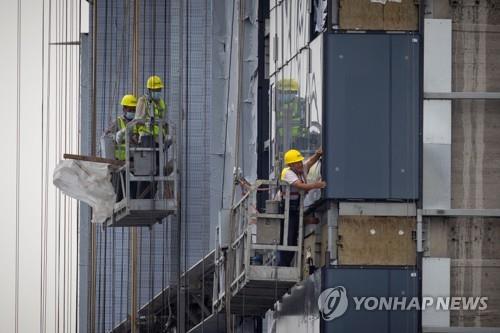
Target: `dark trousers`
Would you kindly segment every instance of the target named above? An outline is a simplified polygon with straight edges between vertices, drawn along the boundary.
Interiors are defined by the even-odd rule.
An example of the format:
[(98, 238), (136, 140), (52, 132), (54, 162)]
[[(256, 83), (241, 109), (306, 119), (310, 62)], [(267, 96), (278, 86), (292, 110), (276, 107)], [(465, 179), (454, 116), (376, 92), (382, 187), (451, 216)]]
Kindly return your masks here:
[[(295, 246), (298, 244), (299, 228), (300, 211), (299, 206), (299, 200), (290, 200), (289, 218), (288, 227), (288, 234), (287, 238), (288, 246)], [(278, 251), (277, 258), (277, 266), (291, 266), (294, 256), (296, 252), (288, 251)], [(284, 220), (281, 223), (281, 231), (280, 242), (283, 246), (284, 228)], [(284, 202), (282, 202), (282, 211), (284, 211)]]

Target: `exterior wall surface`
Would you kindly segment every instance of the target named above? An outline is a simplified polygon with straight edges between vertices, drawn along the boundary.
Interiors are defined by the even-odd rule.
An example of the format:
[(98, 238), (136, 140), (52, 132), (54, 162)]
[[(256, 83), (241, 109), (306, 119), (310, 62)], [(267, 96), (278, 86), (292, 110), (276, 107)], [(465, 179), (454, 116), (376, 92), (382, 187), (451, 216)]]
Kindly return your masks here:
[[(211, 230), (209, 201), (212, 181), (208, 164), (212, 123), (211, 90), (212, 64), (211, 60), (212, 12), (211, 1), (189, 1), (184, 3), (184, 13), (181, 13), (181, 1), (165, 2), (148, 0), (140, 2), (139, 33), (139, 66), (138, 80), (139, 94), (144, 94), (147, 77), (156, 73), (165, 81), (164, 98), (168, 108), (168, 118), (179, 127), (180, 105), (187, 120), (184, 136), (180, 141), (183, 151), (182, 184), (181, 188), (183, 207), (182, 254), (176, 251), (177, 232), (174, 219), (138, 231), (139, 243), (138, 274), (138, 302), (141, 307), (161, 290), (175, 281), (178, 257), (181, 256), (182, 271), (197, 261), (213, 247), (209, 235)], [(132, 92), (132, 33), (133, 1), (117, 2), (97, 1), (97, 87), (96, 91), (97, 109), (97, 136), (103, 132), (121, 111), (119, 104), (121, 95)], [(126, 228), (115, 229), (97, 228), (96, 321), (96, 331), (108, 330), (127, 318), (130, 311), (130, 230)], [(82, 68), (82, 119), (82, 123), (89, 125), (91, 112), (91, 58), (90, 63)], [(87, 63), (92, 53), (92, 30), (82, 48), (82, 57)], [(90, 130), (86, 130), (82, 143), (82, 152), (89, 154)], [(89, 224), (88, 214), (82, 209), (82, 224)], [(80, 308), (82, 321), (88, 319), (87, 309)], [(180, 94), (181, 74), (185, 83), (182, 96)], [(185, 47), (183, 60), (179, 56), (181, 47)], [(80, 231), (88, 233), (87, 227), (82, 227)], [(90, 255), (82, 250), (81, 256)], [(88, 279), (81, 279), (82, 283), (88, 283)]]
[[(426, 247), (429, 256), (451, 258), (451, 295), (488, 297), (488, 310), (479, 312), (473, 311), (450, 311), (451, 326), (500, 327), (499, 311), (500, 307), (500, 291), (497, 287), (500, 273), (499, 259), (500, 247), (498, 240), (499, 224), (497, 218), (477, 217), (452, 217), (446, 218), (437, 217), (427, 219), (428, 243)], [(499, 157), (500, 137), (496, 129), (500, 124), (500, 102), (496, 100), (455, 100), (451, 102), (451, 208), (500, 209), (500, 189), (498, 185), (500, 177)], [(447, 1), (436, 0), (428, 3), (428, 16), (437, 19), (451, 19), (452, 91), (500, 92), (499, 58), (500, 38), (500, 9), (494, 3), (486, 1), (462, 1), (451, 4)]]

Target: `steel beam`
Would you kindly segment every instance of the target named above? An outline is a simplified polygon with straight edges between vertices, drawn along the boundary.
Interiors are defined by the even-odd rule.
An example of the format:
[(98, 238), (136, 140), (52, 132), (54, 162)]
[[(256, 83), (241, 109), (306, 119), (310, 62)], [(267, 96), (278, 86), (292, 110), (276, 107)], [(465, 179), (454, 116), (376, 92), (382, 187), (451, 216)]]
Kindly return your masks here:
[(500, 328), (492, 327), (423, 327), (423, 332), (428, 333), (500, 333)]
[(439, 100), (472, 99), (485, 99), (500, 100), (500, 92), (424, 92), (424, 99)]
[(367, 202), (339, 202), (339, 216), (359, 216), (363, 215), (370, 216), (416, 216), (416, 208), (415, 203), (384, 202), (373, 203)]
[(422, 216), (434, 216), (455, 217), (500, 217), (500, 209), (422, 209)]

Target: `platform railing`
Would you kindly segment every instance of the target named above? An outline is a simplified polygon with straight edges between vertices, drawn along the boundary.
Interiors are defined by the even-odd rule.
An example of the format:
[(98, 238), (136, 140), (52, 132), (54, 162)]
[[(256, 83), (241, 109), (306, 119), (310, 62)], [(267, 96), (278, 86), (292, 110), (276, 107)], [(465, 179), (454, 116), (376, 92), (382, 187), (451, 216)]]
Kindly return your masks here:
[[(137, 144), (131, 143), (130, 136), (133, 126), (144, 124), (143, 120), (133, 120), (127, 124), (125, 131), (125, 164), (114, 172), (118, 179), (116, 183), (116, 193), (122, 193), (122, 199), (115, 204), (114, 214), (110, 219), (108, 225), (120, 225), (120, 216), (128, 216), (136, 212), (144, 212), (144, 223), (140, 223), (141, 214), (136, 217), (137, 222), (131, 222), (135, 225), (152, 225), (175, 210), (178, 196), (177, 157), (174, 128), (169, 128), (169, 136), (166, 141), (163, 131), (159, 130), (157, 143), (151, 134), (151, 144)], [(154, 121), (151, 126), (156, 125), (161, 129), (166, 125), (162, 119)], [(137, 191), (140, 187), (142, 192)], [(139, 173), (140, 164), (142, 167)], [(139, 156), (144, 156), (140, 160)], [(169, 155), (173, 158), (168, 159)]]
[[(302, 269), (303, 209), (303, 195), (300, 196), (297, 245), (291, 245), (287, 242), (290, 219), (290, 188), (289, 184), (266, 180), (257, 180), (236, 204), (231, 208), (229, 220), (229, 229), (230, 241), (227, 249), (222, 249), (218, 243), (216, 250), (216, 270), (214, 288), (214, 307), (220, 310), (226, 301), (226, 291), (230, 291), (231, 297), (235, 298), (242, 289), (252, 286), (261, 285), (264, 293), (267, 281), (282, 292), (295, 283), (300, 282)], [(280, 203), (280, 209), (269, 212), (257, 208), (257, 194), (260, 190), (269, 192), (268, 197), (273, 198), (277, 192), (281, 192), (282, 199)], [(278, 266), (278, 258), (280, 251), (286, 251), (295, 254), (290, 266)], [(276, 205), (276, 201), (270, 203)]]

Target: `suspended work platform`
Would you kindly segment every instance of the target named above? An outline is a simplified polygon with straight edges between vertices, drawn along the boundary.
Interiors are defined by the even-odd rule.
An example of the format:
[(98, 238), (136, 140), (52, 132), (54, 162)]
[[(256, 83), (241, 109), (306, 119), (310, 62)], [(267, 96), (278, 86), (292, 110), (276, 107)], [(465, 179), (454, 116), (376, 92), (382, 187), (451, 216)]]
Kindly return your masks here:
[[(126, 140), (125, 149), (125, 164), (113, 172), (113, 182), (117, 196), (117, 202), (114, 207), (112, 216), (106, 222), (107, 226), (114, 227), (148, 227), (160, 222), (168, 216), (176, 213), (177, 207), (177, 168), (174, 136), (163, 137), (163, 131), (159, 130), (157, 143), (152, 136), (142, 137), (140, 143), (132, 143), (131, 140)], [(129, 138), (131, 126), (138, 124), (134, 121), (127, 125), (125, 138)], [(163, 121), (156, 121), (158, 128), (164, 128)]]
[[(214, 283), (214, 307), (219, 311), (229, 306), (231, 314), (246, 315), (263, 315), (267, 310), (272, 309), (275, 303), (293, 286), (301, 280), (302, 266), (302, 250), (303, 200), (301, 195), (300, 204), (292, 217), (290, 213), (290, 186), (266, 180), (258, 180), (236, 205), (231, 209), (229, 223), (229, 232), (231, 240), (226, 250), (219, 246), (216, 250), (216, 265), (215, 278), (218, 283)], [(267, 200), (265, 211), (261, 213), (257, 209), (257, 191), (268, 191), (270, 198), (281, 187), (284, 199), (282, 202), (274, 200)], [(294, 245), (288, 244), (289, 223), (298, 223), (297, 239)], [(283, 256), (285, 250), (291, 262), (285, 264), (278, 259)]]

